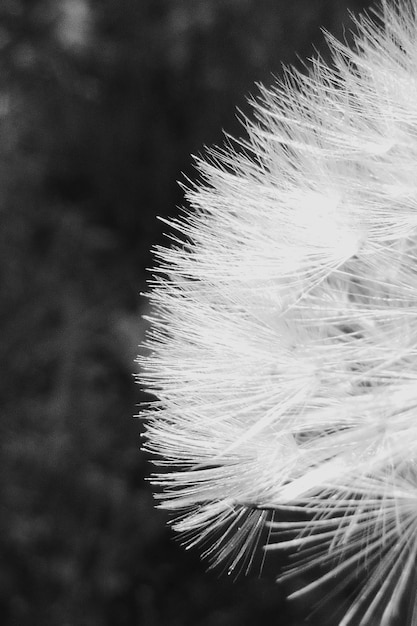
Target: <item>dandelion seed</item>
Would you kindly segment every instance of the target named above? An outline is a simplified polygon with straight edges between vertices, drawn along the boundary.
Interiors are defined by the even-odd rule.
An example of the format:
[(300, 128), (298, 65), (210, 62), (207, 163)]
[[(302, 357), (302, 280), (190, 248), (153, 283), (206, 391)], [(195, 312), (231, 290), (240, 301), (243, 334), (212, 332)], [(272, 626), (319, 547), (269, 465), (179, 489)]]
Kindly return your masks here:
[(417, 624), (416, 574), (417, 540), (417, 14), (415, 2), (383, 2), (380, 27), (364, 16), (357, 21), (358, 32), (353, 50), (328, 36), (334, 62), (332, 69), (316, 58), (309, 76), (288, 71), (282, 83), (262, 91), (254, 106), (255, 122), (245, 121), (248, 138), (197, 161), (203, 181), (186, 189), (189, 206), (183, 217), (172, 221), (173, 246), (156, 250), (157, 267), (150, 298), (153, 311), (146, 355), (140, 359), (142, 384), (159, 399), (143, 413), (147, 423), (145, 447), (162, 467), (152, 478), (162, 507), (173, 511), (173, 527), (183, 534), (186, 545), (204, 544), (204, 555), (215, 563), (226, 561), (231, 571), (250, 566), (255, 548), (265, 535), (265, 551), (292, 549), (293, 555), (288, 570), (276, 573), (280, 581), (311, 570), (316, 578), (294, 593), (295, 597), (338, 577), (348, 584), (361, 574), (364, 581), (339, 625), (393, 624), (400, 606), (412, 587), (409, 624)]

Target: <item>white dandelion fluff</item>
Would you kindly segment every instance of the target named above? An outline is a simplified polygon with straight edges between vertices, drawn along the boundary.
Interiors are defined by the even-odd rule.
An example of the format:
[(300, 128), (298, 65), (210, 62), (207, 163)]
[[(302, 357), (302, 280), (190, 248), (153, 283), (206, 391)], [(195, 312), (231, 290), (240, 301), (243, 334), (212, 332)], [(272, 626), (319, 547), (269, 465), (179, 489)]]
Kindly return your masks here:
[[(415, 2), (384, 2), (377, 24), (367, 17), (359, 18), (353, 49), (327, 35), (334, 58), (330, 67), (317, 57), (308, 76), (289, 69), (280, 84), (264, 89), (254, 105), (254, 121), (245, 120), (247, 137), (197, 162), (203, 180), (187, 188), (188, 207), (183, 216), (168, 223), (174, 232), (172, 246), (156, 249), (157, 265), (150, 298), (152, 309), (145, 356), (141, 357), (141, 383), (158, 398), (143, 414), (147, 423), (145, 448), (153, 454), (160, 468), (153, 477), (161, 506), (174, 512), (173, 526), (190, 546), (201, 543), (212, 562), (227, 561), (231, 570), (251, 563), (255, 546), (265, 536), (265, 551), (291, 549), (294, 557), (279, 579), (313, 570), (313, 579), (293, 595), (306, 592), (336, 576), (348, 583), (362, 573), (362, 586), (341, 619), (340, 625), (391, 624), (416, 578), (417, 538), (417, 12)], [(417, 625), (417, 602), (414, 588), (408, 622)]]

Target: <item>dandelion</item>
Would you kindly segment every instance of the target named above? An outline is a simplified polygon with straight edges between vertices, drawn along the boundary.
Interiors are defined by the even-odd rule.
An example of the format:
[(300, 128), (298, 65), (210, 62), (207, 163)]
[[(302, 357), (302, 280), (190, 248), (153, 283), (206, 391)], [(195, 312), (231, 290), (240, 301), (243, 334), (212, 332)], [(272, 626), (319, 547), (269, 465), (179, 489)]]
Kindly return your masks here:
[(244, 120), (247, 138), (210, 151), (206, 159), (198, 159), (201, 181), (186, 188), (188, 207), (182, 216), (167, 223), (173, 231), (171, 247), (157, 247), (146, 355), (140, 359), (142, 384), (159, 399), (143, 412), (147, 425), (145, 449), (152, 453), (159, 468), (152, 478), (161, 506), (173, 512), (172, 524), (187, 545), (201, 544), (204, 555), (214, 564), (225, 561), (231, 571), (249, 567), (259, 541), (266, 552), (291, 550), (289, 566), (277, 574), (279, 581), (312, 571), (312, 579), (294, 592), (294, 597), (337, 579), (349, 584), (362, 574), (363, 584), (340, 619), (340, 625), (392, 624), (412, 588), (408, 623), (417, 624), (416, 573), (417, 543), (417, 14), (415, 2), (385, 2), (375, 21), (365, 15), (356, 21), (357, 33), (352, 49), (326, 35), (334, 58), (330, 67), (317, 57), (308, 76), (289, 69), (280, 83), (262, 91), (254, 103), (254, 121)]

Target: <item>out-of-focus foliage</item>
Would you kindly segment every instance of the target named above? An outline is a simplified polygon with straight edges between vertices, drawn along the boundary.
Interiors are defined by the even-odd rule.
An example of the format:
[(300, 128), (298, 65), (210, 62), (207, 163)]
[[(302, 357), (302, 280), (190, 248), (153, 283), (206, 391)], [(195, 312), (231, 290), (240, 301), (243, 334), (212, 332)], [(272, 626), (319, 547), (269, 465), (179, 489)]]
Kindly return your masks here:
[(0, 622), (6, 626), (72, 626), (241, 625), (257, 623), (297, 624), (295, 614), (285, 613), (281, 590), (271, 582), (242, 580), (237, 583), (207, 574), (197, 558), (180, 550), (166, 529), (164, 516), (155, 510), (144, 477), (151, 470), (138, 449), (140, 424), (131, 417), (141, 396), (132, 383), (133, 359), (143, 333), (139, 291), (145, 287), (145, 266), (150, 263), (150, 246), (161, 240), (161, 226), (154, 216), (174, 213), (182, 201), (177, 179), (193, 172), (189, 154), (222, 139), (221, 130), (240, 133), (235, 117), (235, 105), (247, 111), (245, 96), (255, 92), (254, 81), (271, 82), (271, 72), (279, 73), (282, 64), (310, 55), (321, 40), (320, 25), (340, 35), (348, 6), (356, 10), (370, 3), (362, 1), (277, 0), (2, 0), (0, 7), (0, 229), (1, 411)]

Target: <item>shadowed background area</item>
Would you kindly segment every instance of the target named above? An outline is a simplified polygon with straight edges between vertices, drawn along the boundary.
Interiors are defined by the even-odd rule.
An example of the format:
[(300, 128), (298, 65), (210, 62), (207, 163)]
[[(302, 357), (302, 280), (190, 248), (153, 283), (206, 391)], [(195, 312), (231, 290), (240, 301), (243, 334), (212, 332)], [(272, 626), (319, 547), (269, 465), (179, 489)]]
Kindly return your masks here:
[(155, 216), (176, 215), (183, 195), (176, 181), (194, 173), (190, 153), (201, 153), (203, 146), (222, 142), (222, 128), (235, 135), (241, 134), (235, 107), (249, 114), (246, 96), (257, 93), (255, 81), (270, 84), (284, 62), (298, 66), (318, 49), (326, 56), (320, 26), (340, 37), (350, 29), (349, 8), (356, 12), (371, 4), (363, 0), (91, 0), (2, 0), (0, 7), (0, 314), (2, 332), (0, 389), (1, 415), (0, 492), (0, 622), (5, 626), (241, 626), (264, 623), (294, 626), (303, 623), (307, 607), (284, 603), (284, 593), (267, 570), (265, 580), (244, 576), (236, 582), (218, 572), (207, 573), (197, 554), (186, 553), (172, 538), (163, 512), (155, 510), (146, 477), (151, 468), (139, 449), (142, 426), (133, 416), (140, 401), (147, 399), (133, 383), (134, 359), (145, 329), (140, 317), (146, 305), (139, 293), (147, 288), (145, 267), (151, 266), (150, 246), (163, 241), (163, 226)]

